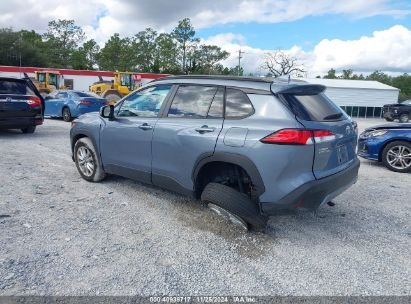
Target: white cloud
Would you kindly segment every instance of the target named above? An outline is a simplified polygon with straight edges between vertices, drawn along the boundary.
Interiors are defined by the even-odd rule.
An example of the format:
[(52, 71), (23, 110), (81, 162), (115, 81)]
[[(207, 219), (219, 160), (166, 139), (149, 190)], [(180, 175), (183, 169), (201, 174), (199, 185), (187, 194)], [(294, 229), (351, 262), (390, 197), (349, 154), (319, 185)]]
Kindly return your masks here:
[(308, 16), (317, 16), (327, 14), (345, 14), (358, 18), (376, 15), (388, 15), (400, 18), (410, 14), (410, 10), (402, 8), (391, 0), (377, 0), (369, 1), (347, 0), (342, 1), (326, 0), (317, 0), (313, 1), (301, 0), (212, 0), (203, 1), (181, 0), (72, 0), (11, 0), (7, 1), (0, 1), (0, 27), (9, 27), (31, 29), (42, 31), (46, 30), (48, 21), (58, 18), (73, 19), (80, 25), (87, 28), (87, 33), (92, 37), (101, 42), (117, 31), (122, 35), (131, 35), (147, 27), (152, 27), (158, 30), (168, 30), (175, 26), (178, 20), (189, 16), (196, 28), (210, 27), (217, 24), (257, 22), (262, 23), (273, 23), (293, 21)]
[[(352, 69), (358, 72), (371, 72), (377, 69), (390, 72), (401, 72), (411, 71), (411, 30), (401, 25), (396, 25), (386, 30), (380, 31), (375, 31), (371, 37), (364, 36), (357, 40), (341, 40), (337, 39), (331, 40), (325, 39), (319, 42), (314, 48), (312, 52), (305, 52), (300, 46), (296, 46), (284, 51), (293, 56), (297, 57), (304, 65), (310, 78), (325, 73), (332, 68), (339, 70), (346, 69)], [(238, 52), (240, 49), (246, 53), (243, 55), (242, 64), (246, 73), (252, 73), (264, 75), (267, 71), (261, 69), (264, 54), (274, 50), (264, 50), (252, 47), (247, 45), (244, 39), (238, 42), (238, 35), (231, 33), (217, 35), (204, 40), (204, 43), (213, 43), (219, 46), (232, 54), (223, 64), (233, 67), (238, 64)]]
[[(12, 27), (16, 29), (31, 29), (42, 32), (46, 30), (48, 21), (60, 18), (74, 19), (77, 24), (82, 26), (88, 37), (102, 44), (113, 34), (117, 32), (124, 36), (130, 36), (147, 27), (151, 27), (160, 31), (169, 30), (175, 26), (179, 19), (190, 17), (195, 28), (209, 27), (217, 24), (259, 22), (266, 23), (288, 22), (310, 16), (316, 16), (328, 14), (343, 14), (356, 18), (378, 15), (386, 15), (401, 18), (410, 14), (410, 6), (399, 0), (376, 0), (370, 1), (348, 0), (341, 1), (327, 0), (210, 0), (204, 1), (182, 0), (69, 0), (10, 0), (0, 2), (0, 27)], [(301, 58), (312, 76), (325, 72), (330, 68), (342, 69), (349, 68), (359, 71), (367, 71), (377, 69), (395, 72), (411, 70), (411, 33), (406, 27), (398, 25), (382, 31), (375, 31), (371, 37), (362, 37), (357, 40), (324, 39), (315, 46), (312, 52), (304, 52), (301, 45), (297, 45), (286, 51)], [(247, 72), (266, 73), (260, 67), (262, 58), (267, 51), (247, 45), (245, 37), (237, 33), (226, 33), (210, 37), (202, 41), (221, 46), (232, 54), (224, 63), (233, 67), (238, 64), (237, 52), (241, 48), (245, 53), (242, 60)]]

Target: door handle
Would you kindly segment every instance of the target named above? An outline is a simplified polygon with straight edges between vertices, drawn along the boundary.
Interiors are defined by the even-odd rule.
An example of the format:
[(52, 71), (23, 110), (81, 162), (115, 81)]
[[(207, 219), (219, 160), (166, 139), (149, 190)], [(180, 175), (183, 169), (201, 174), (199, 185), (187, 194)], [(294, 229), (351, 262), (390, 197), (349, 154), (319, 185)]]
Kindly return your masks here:
[(138, 126), (138, 128), (142, 129), (143, 130), (150, 130), (154, 128), (152, 126), (147, 124), (148, 123), (144, 123), (144, 124)]
[(200, 133), (212, 132), (216, 129), (213, 127), (209, 127), (206, 125), (201, 126), (203, 127), (197, 128), (194, 130)]

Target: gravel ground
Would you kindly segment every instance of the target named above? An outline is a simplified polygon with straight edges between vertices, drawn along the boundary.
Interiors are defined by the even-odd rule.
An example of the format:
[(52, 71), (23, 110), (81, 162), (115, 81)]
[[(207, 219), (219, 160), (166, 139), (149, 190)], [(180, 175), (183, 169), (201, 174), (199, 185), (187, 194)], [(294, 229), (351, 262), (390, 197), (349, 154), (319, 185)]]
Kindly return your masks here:
[[(59, 120), (48, 120), (33, 135), (23, 134), (17, 131), (0, 131), (0, 295), (275, 295), (410, 295), (410, 219), (411, 175), (390, 172), (380, 165), (363, 160), (358, 183), (334, 200), (337, 206), (321, 208), (317, 215), (302, 211), (285, 213), (271, 218), (266, 234), (245, 233), (223, 221), (196, 201), (162, 190), (119, 177), (110, 177), (98, 184), (89, 183), (81, 179), (70, 157), (69, 144), (69, 124)], [(360, 129), (383, 121), (371, 120), (359, 120)]]

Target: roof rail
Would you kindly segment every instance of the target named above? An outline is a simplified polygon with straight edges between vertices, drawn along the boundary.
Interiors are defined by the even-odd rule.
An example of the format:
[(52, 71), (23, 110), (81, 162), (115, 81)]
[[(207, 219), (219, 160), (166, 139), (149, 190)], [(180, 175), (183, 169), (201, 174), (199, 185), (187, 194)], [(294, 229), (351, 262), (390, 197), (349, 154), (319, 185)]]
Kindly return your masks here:
[(214, 75), (175, 75), (171, 76), (168, 76), (160, 78), (153, 80), (153, 82), (157, 81), (168, 80), (189, 79), (203, 79), (218, 80), (222, 80), (243, 81), (259, 82), (268, 83), (272, 83), (274, 79), (263, 77), (252, 77), (236, 76)]

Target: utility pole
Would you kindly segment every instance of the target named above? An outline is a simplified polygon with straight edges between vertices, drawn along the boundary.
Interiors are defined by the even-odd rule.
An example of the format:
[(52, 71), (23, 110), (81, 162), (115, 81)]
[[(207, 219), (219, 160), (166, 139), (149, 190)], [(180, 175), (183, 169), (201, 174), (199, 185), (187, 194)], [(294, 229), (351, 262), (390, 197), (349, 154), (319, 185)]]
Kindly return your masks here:
[(242, 51), (241, 52), (241, 48), (238, 52), (238, 76), (240, 76), (241, 68), (241, 64), (242, 54), (246, 53)]

